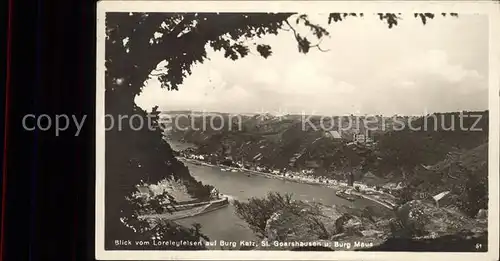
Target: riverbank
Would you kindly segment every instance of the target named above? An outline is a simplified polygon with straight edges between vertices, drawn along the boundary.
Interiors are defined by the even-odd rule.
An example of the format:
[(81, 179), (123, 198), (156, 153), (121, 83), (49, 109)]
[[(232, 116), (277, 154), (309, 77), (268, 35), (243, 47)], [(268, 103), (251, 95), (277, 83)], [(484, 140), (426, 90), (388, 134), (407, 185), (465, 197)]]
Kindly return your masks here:
[(138, 218), (142, 219), (168, 219), (174, 221), (191, 217), (202, 215), (219, 209), (225, 207), (229, 205), (229, 197), (222, 197), (222, 198), (215, 200), (205, 202), (201, 202), (176, 206), (176, 210), (172, 213), (156, 214), (151, 214), (143, 215)]
[[(365, 190), (370, 192), (372, 194), (370, 195), (362, 193), (364, 191), (356, 191), (351, 187), (346, 184), (340, 182), (330, 183), (319, 182), (314, 180), (308, 180), (308, 179), (295, 176), (292, 177), (288, 176), (284, 176), (252, 170), (249, 169), (215, 165), (207, 163), (201, 160), (193, 159), (185, 158), (187, 157), (178, 156), (178, 159), (184, 162), (199, 165), (216, 168), (224, 169), (229, 172), (246, 172), (251, 174), (260, 176), (271, 179), (275, 179), (287, 181), (324, 187), (331, 188), (335, 190), (346, 190), (350, 189), (352, 195), (371, 201), (383, 207), (392, 210), (396, 204), (393, 202), (394, 196), (387, 194), (374, 190)], [(384, 199), (377, 198), (376, 196), (385, 197)]]
[(393, 210), (396, 205), (395, 203), (392, 203), (380, 200), (372, 196), (371, 196), (356, 192), (352, 192), (350, 193), (355, 195), (371, 201), (376, 203), (388, 209)]

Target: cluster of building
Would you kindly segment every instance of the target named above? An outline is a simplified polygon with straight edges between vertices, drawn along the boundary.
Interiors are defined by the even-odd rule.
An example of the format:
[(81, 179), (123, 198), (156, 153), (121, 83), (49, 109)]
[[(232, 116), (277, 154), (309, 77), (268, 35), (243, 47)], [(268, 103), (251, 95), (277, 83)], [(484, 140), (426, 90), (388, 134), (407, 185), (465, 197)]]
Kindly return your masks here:
[(325, 131), (322, 136), (332, 139), (336, 139), (340, 140), (341, 139), (349, 141), (350, 143), (354, 143), (370, 145), (370, 144), (374, 143), (373, 132), (368, 129), (361, 128), (360, 130), (348, 131), (348, 132), (344, 134), (341, 130), (335, 130)]

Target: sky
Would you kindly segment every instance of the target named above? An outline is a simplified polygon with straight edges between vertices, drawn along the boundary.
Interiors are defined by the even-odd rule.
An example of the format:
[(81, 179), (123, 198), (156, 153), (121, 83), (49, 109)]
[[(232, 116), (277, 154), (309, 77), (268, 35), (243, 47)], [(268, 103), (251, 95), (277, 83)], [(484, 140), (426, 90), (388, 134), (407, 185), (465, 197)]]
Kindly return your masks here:
[[(177, 92), (160, 89), (160, 83), (156, 80), (149, 80), (140, 96), (136, 97), (136, 104), (148, 111), (157, 104), (161, 110), (191, 110), (217, 112), (248, 113), (346, 115), (351, 114), (366, 115), (420, 115), (429, 113), (468, 110), (486, 110), (488, 106), (488, 17), (480, 15), (462, 15), (458, 18), (438, 16), (424, 25), (412, 15), (404, 15), (398, 26), (390, 29), (375, 16), (366, 15), (362, 18), (349, 17), (345, 21), (327, 25), (327, 16), (310, 14), (311, 20), (324, 26), (332, 35), (321, 42), (321, 47), (326, 53), (313, 48), (308, 54), (299, 53), (292, 32), (284, 31), (275, 36), (271, 34), (253, 42), (271, 44), (273, 55), (266, 60), (255, 53), (236, 61), (224, 58), (222, 53), (208, 49), (209, 60), (194, 66), (192, 75), (188, 76)], [(303, 33), (305, 28), (296, 28)]]

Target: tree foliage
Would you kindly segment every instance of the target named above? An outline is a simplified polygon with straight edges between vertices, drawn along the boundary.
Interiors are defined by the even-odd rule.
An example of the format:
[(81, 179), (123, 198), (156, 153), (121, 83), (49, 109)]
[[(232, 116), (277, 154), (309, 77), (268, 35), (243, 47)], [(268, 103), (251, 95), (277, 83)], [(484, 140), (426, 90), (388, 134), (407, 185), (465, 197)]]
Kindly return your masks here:
[[(147, 118), (148, 114), (134, 103), (135, 97), (140, 94), (145, 82), (152, 77), (157, 77), (165, 89), (176, 90), (191, 73), (192, 66), (207, 59), (206, 45), (224, 53), (225, 57), (235, 60), (248, 56), (253, 49), (265, 59), (272, 54), (272, 47), (267, 45), (251, 45), (248, 40), (270, 34), (277, 34), (283, 31), (292, 31), (298, 47), (298, 52), (307, 53), (313, 49), (322, 50), (319, 44), (322, 38), (329, 35), (328, 30), (311, 22), (307, 16), (291, 13), (154, 13), (106, 13), (105, 66), (105, 94), (106, 114), (113, 116), (115, 120), (121, 115), (138, 115)], [(207, 197), (208, 188), (192, 178), (187, 168), (175, 158), (174, 153), (167, 143), (163, 141), (161, 132), (142, 128), (138, 131), (126, 124), (120, 129), (114, 128), (106, 133), (106, 183), (105, 187), (106, 203), (106, 248), (110, 249), (115, 238), (142, 238), (152, 231), (141, 233), (134, 232), (135, 228), (127, 228), (139, 222), (136, 214), (127, 198), (135, 190), (135, 186), (143, 181), (149, 184), (154, 184), (164, 178), (173, 177), (183, 180), (195, 197)], [(156, 226), (157, 232), (174, 237), (195, 237), (199, 227), (193, 230), (181, 229), (184, 233), (176, 233), (178, 227), (169, 222), (169, 226)], [(340, 22), (350, 16), (364, 16), (361, 14), (333, 13), (327, 17), (329, 22)], [(395, 14), (379, 14), (381, 20), (387, 22), (390, 29), (401, 19)], [(295, 27), (301, 23), (313, 32), (313, 38), (298, 33)], [(433, 15), (425, 14), (416, 16), (425, 24)], [(119, 220), (124, 218), (129, 225), (123, 226)], [(157, 112), (153, 116), (153, 123), (157, 124)], [(140, 126), (137, 117), (132, 126)], [(137, 226), (148, 226), (142, 223)]]
[(288, 209), (298, 209), (299, 205), (294, 201), (292, 199), (292, 194), (287, 194), (283, 195), (278, 193), (269, 193), (266, 198), (252, 198), (247, 202), (234, 201), (234, 205), (236, 214), (248, 224), (250, 228), (262, 238), (265, 237), (265, 231), (267, 222), (271, 217), (274, 214), (281, 210)]
[[(291, 194), (283, 194), (272, 192), (263, 198), (258, 198), (254, 197), (248, 200), (248, 202), (234, 201), (235, 213), (243, 220), (247, 223), (254, 233), (261, 238), (268, 238), (271, 230), (277, 231), (273, 239), (282, 240), (286, 240), (291, 231), (297, 230), (304, 233), (314, 231), (316, 236), (322, 239), (328, 239), (330, 234), (325, 225), (320, 219), (323, 215), (317, 206), (308, 204), (302, 201), (297, 200), (293, 200)], [(280, 218), (279, 225), (271, 223), (276, 221)], [(302, 226), (301, 228), (295, 227), (295, 225)]]

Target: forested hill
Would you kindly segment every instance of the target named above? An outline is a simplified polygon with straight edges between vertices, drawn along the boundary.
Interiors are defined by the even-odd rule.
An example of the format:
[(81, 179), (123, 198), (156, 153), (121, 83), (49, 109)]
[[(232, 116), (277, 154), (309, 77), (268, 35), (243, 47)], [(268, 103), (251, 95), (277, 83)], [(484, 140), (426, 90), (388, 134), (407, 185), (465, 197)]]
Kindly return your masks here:
[[(170, 138), (197, 144), (199, 148), (193, 153), (207, 156), (215, 163), (231, 161), (242, 163), (249, 166), (258, 166), (270, 169), (298, 171), (303, 170), (312, 171), (313, 175), (344, 179), (346, 173), (354, 173), (355, 180), (363, 181), (366, 174), (371, 172), (383, 182), (403, 183), (407, 185), (406, 195), (401, 195), (402, 200), (409, 200), (426, 195), (433, 195), (449, 189), (454, 195), (468, 197), (460, 200), (465, 210), (471, 214), (481, 208), (486, 208), (487, 197), (488, 127), (488, 111), (481, 112), (458, 112), (428, 115), (420, 118), (400, 117), (385, 118), (378, 123), (372, 123), (370, 137), (374, 142), (362, 143), (353, 142), (354, 133), (360, 131), (355, 128), (341, 131), (339, 127), (349, 121), (348, 117), (338, 117), (342, 123), (335, 128), (324, 130), (325, 122), (321, 123), (319, 116), (310, 118), (307, 124), (303, 123), (304, 117), (291, 115), (282, 117), (267, 115), (243, 116), (241, 122), (241, 128), (237, 128), (234, 117), (228, 114), (223, 117), (214, 115), (214, 126), (221, 126), (222, 121), (230, 122), (231, 116), (234, 124), (220, 130), (210, 129), (210, 117), (204, 119), (205, 125), (201, 116), (194, 116), (180, 123), (185, 130), (173, 129), (170, 133)], [(330, 129), (337, 130), (340, 136), (333, 137)], [(469, 196), (467, 191), (478, 191)], [(469, 205), (471, 201), (475, 202), (475, 206)]]
[(381, 136), (377, 144), (377, 151), (382, 159), (378, 167), (379, 173), (389, 173), (395, 169), (402, 169), (408, 171), (422, 164), (427, 165), (435, 164), (440, 161), (455, 153), (462, 153), (484, 144), (488, 142), (489, 125), (488, 112), (471, 112), (463, 113), (463, 118), (460, 113), (451, 113), (431, 115), (425, 118), (416, 119), (411, 126), (399, 131), (390, 131)]
[[(272, 168), (303, 169), (315, 169), (319, 173), (340, 171), (346, 168), (353, 168), (363, 163), (373, 173), (382, 177), (400, 176), (402, 172), (409, 172), (419, 165), (431, 165), (445, 159), (449, 153), (461, 153), (488, 142), (488, 111), (480, 112), (450, 113), (429, 115), (425, 117), (413, 118), (410, 125), (409, 117), (387, 118), (376, 123), (371, 123), (370, 134), (374, 141), (370, 146), (350, 146), (354, 133), (358, 131), (355, 125), (352, 129), (345, 129), (349, 117), (338, 117), (339, 121), (334, 120), (334, 126), (325, 130), (325, 126), (333, 126), (324, 120), (321, 124), (319, 117), (309, 118), (306, 124), (303, 117), (291, 115), (280, 117), (269, 115), (243, 116), (239, 120), (228, 114), (221, 116), (213, 116), (213, 124), (207, 124), (212, 120), (211, 116), (195, 116), (178, 120), (179, 125), (170, 132), (170, 138), (198, 144), (200, 154), (214, 154), (254, 164), (261, 164)], [(340, 139), (333, 137), (330, 130), (337, 130), (340, 135)], [(224, 126), (221, 130), (214, 129), (213, 126)]]

